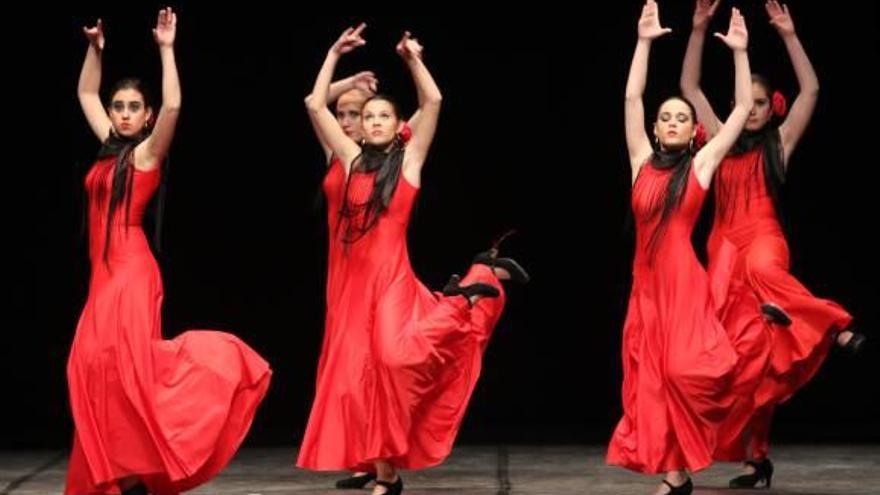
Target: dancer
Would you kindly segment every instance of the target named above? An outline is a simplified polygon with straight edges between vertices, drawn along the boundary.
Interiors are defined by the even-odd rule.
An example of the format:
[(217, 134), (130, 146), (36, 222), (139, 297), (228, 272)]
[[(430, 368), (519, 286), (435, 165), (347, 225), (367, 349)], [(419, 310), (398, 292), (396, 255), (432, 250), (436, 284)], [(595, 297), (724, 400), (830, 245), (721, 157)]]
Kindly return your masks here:
[[(327, 97), (328, 103), (335, 104), (335, 116), (344, 133), (354, 141), (358, 143), (362, 142), (361, 110), (365, 101), (376, 93), (379, 82), (375, 75), (372, 71), (362, 71), (344, 79), (331, 83), (329, 88)], [(343, 489), (362, 489), (375, 479), (375, 474), (370, 472), (355, 472), (350, 476), (336, 481), (336, 488)], [(310, 111), (309, 116), (314, 130), (324, 151), (327, 165), (330, 169), (335, 166), (333, 162), (339, 160), (333, 154), (329, 144), (325, 140)], [(404, 145), (412, 134), (412, 126), (418, 127), (419, 112), (417, 111), (404, 126), (400, 133), (401, 141)], [(306, 97), (305, 104), (309, 105), (312, 98), (311, 94)]]
[(387, 96), (375, 95), (366, 100), (361, 111), (361, 145), (349, 136), (327, 107), (328, 90), (338, 58), (367, 42), (361, 37), (365, 24), (346, 30), (329, 51), (306, 104), (314, 125), (334, 155), (323, 184), (328, 203), (329, 251), (325, 337), (318, 367), (316, 395), (298, 460), (299, 467), (318, 470), (348, 470), (376, 475), (375, 495), (402, 493), (403, 485), (397, 469), (419, 469), (439, 464), (449, 453), (480, 370), (482, 355), (504, 305), (505, 296), (500, 280), (527, 281), (528, 275), (514, 260), (498, 257), (497, 248), (478, 255), (464, 279), (453, 276), (441, 294), (434, 294), (418, 281), (409, 263), (406, 242), (408, 219), (420, 186), (422, 168), (435, 131), (441, 104), (441, 93), (422, 60), (422, 46), (406, 32), (396, 49), (412, 73), (418, 94), (420, 118), (408, 143), (399, 135), (405, 126), (395, 103)]
[(610, 442), (606, 462), (644, 473), (667, 473), (655, 494), (690, 494), (694, 488), (688, 473), (710, 466), (715, 445), (715, 431), (730, 403), (727, 390), (737, 358), (717, 317), (709, 280), (691, 245), (691, 235), (713, 173), (743, 127), (751, 101), (746, 24), (737, 9), (733, 9), (727, 34), (715, 34), (732, 49), (736, 76), (736, 97), (734, 109), (716, 137), (700, 148), (699, 129), (692, 104), (680, 97), (667, 98), (659, 107), (653, 130), (657, 148), (653, 148), (646, 132), (642, 97), (646, 83), (649, 53), (653, 40), (671, 31), (661, 27), (656, 1), (646, 0), (638, 25), (638, 39), (626, 87), (625, 110), (626, 138), (632, 172), (632, 204), (636, 226), (636, 252), (633, 271), (633, 283), (623, 335), (623, 413)]
[[(716, 214), (708, 245), (711, 273), (718, 260), (721, 246), (729, 241), (736, 246), (736, 262), (723, 306), (722, 320), (740, 357), (740, 368), (737, 373), (738, 404), (721, 429), (717, 459), (732, 461), (746, 461), (743, 475), (730, 481), (732, 488), (749, 488), (761, 483), (770, 487), (774, 467), (768, 457), (770, 424), (775, 406), (787, 399), (814, 376), (834, 342), (851, 352), (857, 352), (865, 340), (864, 335), (851, 331), (852, 317), (836, 303), (813, 296), (789, 271), (789, 251), (779, 219), (779, 194), (787, 173), (790, 156), (798, 144), (814, 111), (819, 87), (816, 74), (798, 37), (788, 7), (772, 0), (764, 4), (771, 22), (783, 39), (800, 86), (800, 91), (787, 115), (785, 99), (763, 76), (752, 74), (753, 104), (744, 130), (729, 154), (722, 162), (715, 182)], [(693, 19), (693, 26), (681, 74), (681, 88), (684, 96), (694, 102), (699, 119), (705, 123), (708, 135), (714, 135), (722, 125), (699, 86), (703, 45), (707, 26), (718, 5), (718, 0), (697, 0)]]
[(87, 121), (103, 145), (85, 180), (88, 199), (88, 232), (91, 273), (88, 297), (77, 327), (66, 371), (75, 430), (65, 495), (126, 494), (173, 495), (204, 483), (223, 469), (238, 448), (269, 385), (271, 371), (263, 359), (233, 335), (211, 331), (189, 331), (171, 340), (162, 340), (160, 315), (163, 290), (159, 270), (140, 223), (148, 203), (165, 178), (163, 167), (173, 136), (182, 100), (173, 51), (178, 16), (169, 8), (160, 10), (154, 34), (162, 62), (162, 103), (155, 116), (139, 80), (123, 79), (112, 88), (106, 111), (100, 100), (101, 58), (105, 42), (101, 19), (94, 27), (84, 28), (89, 44), (79, 81), (78, 96)]

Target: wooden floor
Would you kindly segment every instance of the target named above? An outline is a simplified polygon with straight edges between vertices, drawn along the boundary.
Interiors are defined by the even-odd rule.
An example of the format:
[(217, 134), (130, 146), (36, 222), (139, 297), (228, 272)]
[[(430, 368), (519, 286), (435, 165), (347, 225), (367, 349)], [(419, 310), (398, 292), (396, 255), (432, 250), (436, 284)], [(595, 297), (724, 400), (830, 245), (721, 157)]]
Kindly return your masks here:
[[(644, 476), (604, 465), (604, 446), (529, 446), (471, 446), (458, 448), (443, 466), (423, 471), (403, 473), (406, 495), (453, 494), (482, 495), (525, 494), (563, 495), (568, 494), (622, 495), (651, 493), (659, 481), (658, 477)], [(880, 445), (791, 445), (775, 447), (771, 455), (776, 467), (772, 490), (728, 490), (727, 479), (737, 474), (737, 465), (719, 464), (694, 476), (697, 494), (780, 494), (825, 495), (836, 494), (859, 495), (880, 495)], [(369, 493), (369, 491), (340, 492), (331, 488), (339, 473), (315, 473), (293, 468), (295, 449), (244, 449), (220, 477), (190, 493), (209, 495), (317, 495)], [(53, 495), (62, 493), (66, 466), (66, 453), (53, 451), (2, 451), (0, 455), (0, 495)]]

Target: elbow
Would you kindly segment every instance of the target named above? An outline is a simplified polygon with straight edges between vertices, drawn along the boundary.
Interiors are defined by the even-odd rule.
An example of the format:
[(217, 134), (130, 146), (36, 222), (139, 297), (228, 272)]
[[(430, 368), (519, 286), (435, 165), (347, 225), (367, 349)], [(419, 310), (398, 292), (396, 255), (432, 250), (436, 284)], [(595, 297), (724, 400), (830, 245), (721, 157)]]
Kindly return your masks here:
[(77, 87), (77, 96), (81, 101), (89, 98), (96, 97), (100, 98), (97, 91), (86, 89), (82, 87)]
[(730, 116), (735, 116), (737, 120), (742, 120), (743, 126), (748, 118), (751, 109), (751, 105), (737, 102), (734, 106)]
[(169, 100), (163, 101), (162, 106), (162, 110), (167, 113), (175, 115), (180, 113), (181, 105), (182, 103), (181, 98), (174, 98)]
[(427, 96), (424, 103), (427, 105), (431, 105), (439, 107), (442, 103), (443, 98), (442, 94), (439, 90)]
[(679, 89), (683, 97), (691, 101), (695, 100), (697, 94), (699, 90), (699, 86), (690, 81), (683, 75), (679, 82)]
[(308, 112), (312, 114), (317, 114), (325, 106), (320, 104), (312, 94), (305, 97), (304, 102), (306, 108)]
[(810, 86), (801, 90), (802, 93), (814, 99), (817, 99), (819, 94), (819, 89), (820, 87), (818, 81), (816, 81)]

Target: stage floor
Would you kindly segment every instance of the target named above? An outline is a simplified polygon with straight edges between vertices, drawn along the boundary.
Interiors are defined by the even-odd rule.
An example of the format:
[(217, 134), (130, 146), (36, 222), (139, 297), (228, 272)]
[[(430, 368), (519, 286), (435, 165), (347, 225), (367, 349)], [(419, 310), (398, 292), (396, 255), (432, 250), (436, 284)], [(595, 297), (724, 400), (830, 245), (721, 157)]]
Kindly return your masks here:
[[(485, 495), (522, 494), (563, 495), (567, 494), (608, 495), (651, 494), (660, 477), (643, 476), (604, 465), (604, 446), (466, 446), (456, 449), (446, 463), (436, 468), (418, 472), (403, 472), (406, 495), (452, 494)], [(719, 464), (694, 476), (697, 494), (779, 494), (824, 495), (838, 494), (857, 495), (880, 494), (880, 445), (783, 445), (772, 448), (772, 456), (776, 467), (772, 490), (727, 490), (727, 480), (738, 473), (734, 464)], [(188, 493), (207, 495), (338, 495), (346, 493), (370, 493), (366, 490), (341, 492), (331, 488), (339, 473), (314, 473), (294, 468), (295, 448), (249, 449), (241, 451), (224, 473), (210, 483)], [(67, 460), (65, 451), (1, 451), (0, 456), (0, 495), (53, 495), (62, 493)]]

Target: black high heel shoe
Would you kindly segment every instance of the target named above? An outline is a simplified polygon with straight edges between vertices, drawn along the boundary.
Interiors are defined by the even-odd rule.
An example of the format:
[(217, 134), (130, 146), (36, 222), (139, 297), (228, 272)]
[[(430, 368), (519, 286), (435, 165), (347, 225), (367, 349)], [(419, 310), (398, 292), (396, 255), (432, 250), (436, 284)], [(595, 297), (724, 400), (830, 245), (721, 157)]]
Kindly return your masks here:
[(787, 326), (791, 325), (792, 321), (789, 315), (779, 306), (771, 302), (766, 302), (761, 304), (760, 309), (765, 318), (772, 323), (783, 326)]
[(742, 475), (730, 480), (729, 484), (729, 488), (735, 489), (752, 488), (756, 487), (759, 483), (763, 483), (763, 487), (769, 489), (771, 485), (774, 467), (769, 457), (758, 462), (752, 461), (747, 461), (744, 463), (755, 468), (755, 473)]
[[(843, 331), (848, 331), (852, 333), (852, 335), (846, 344), (838, 347), (845, 351), (852, 355), (856, 355), (861, 352), (867, 339), (865, 335), (850, 328)], [(839, 333), (835, 335), (835, 342), (839, 337)]]
[(335, 485), (336, 489), (362, 489), (370, 482), (376, 479), (376, 475), (373, 473), (366, 473), (362, 475), (354, 475), (337, 481)]
[(146, 487), (143, 483), (139, 483), (125, 490), (122, 490), (121, 495), (150, 495)]
[(453, 274), (448, 282), (442, 291), (443, 295), (449, 297), (458, 295), (462, 296), (471, 304), (471, 298), (475, 296), (495, 298), (500, 296), (500, 291), (493, 286), (485, 283), (479, 282), (464, 286), (459, 285), (461, 280), (459, 275)]
[(392, 482), (380, 480), (376, 480), (376, 485), (386, 488), (386, 492), (385, 495), (401, 495), (403, 492), (403, 485), (402, 478), (398, 475), (396, 481)]
[(495, 267), (503, 269), (509, 273), (513, 282), (524, 284), (530, 280), (530, 276), (521, 265), (511, 258), (498, 258), (500, 244), (507, 238), (516, 232), (512, 230), (506, 233), (493, 243), (492, 247), (488, 250), (477, 254), (471, 263), (476, 264), (482, 264), (494, 269)]
[(662, 482), (670, 488), (669, 495), (691, 495), (693, 491), (693, 485), (692, 481), (689, 477), (686, 482), (679, 486), (675, 486), (670, 482), (664, 479)]

